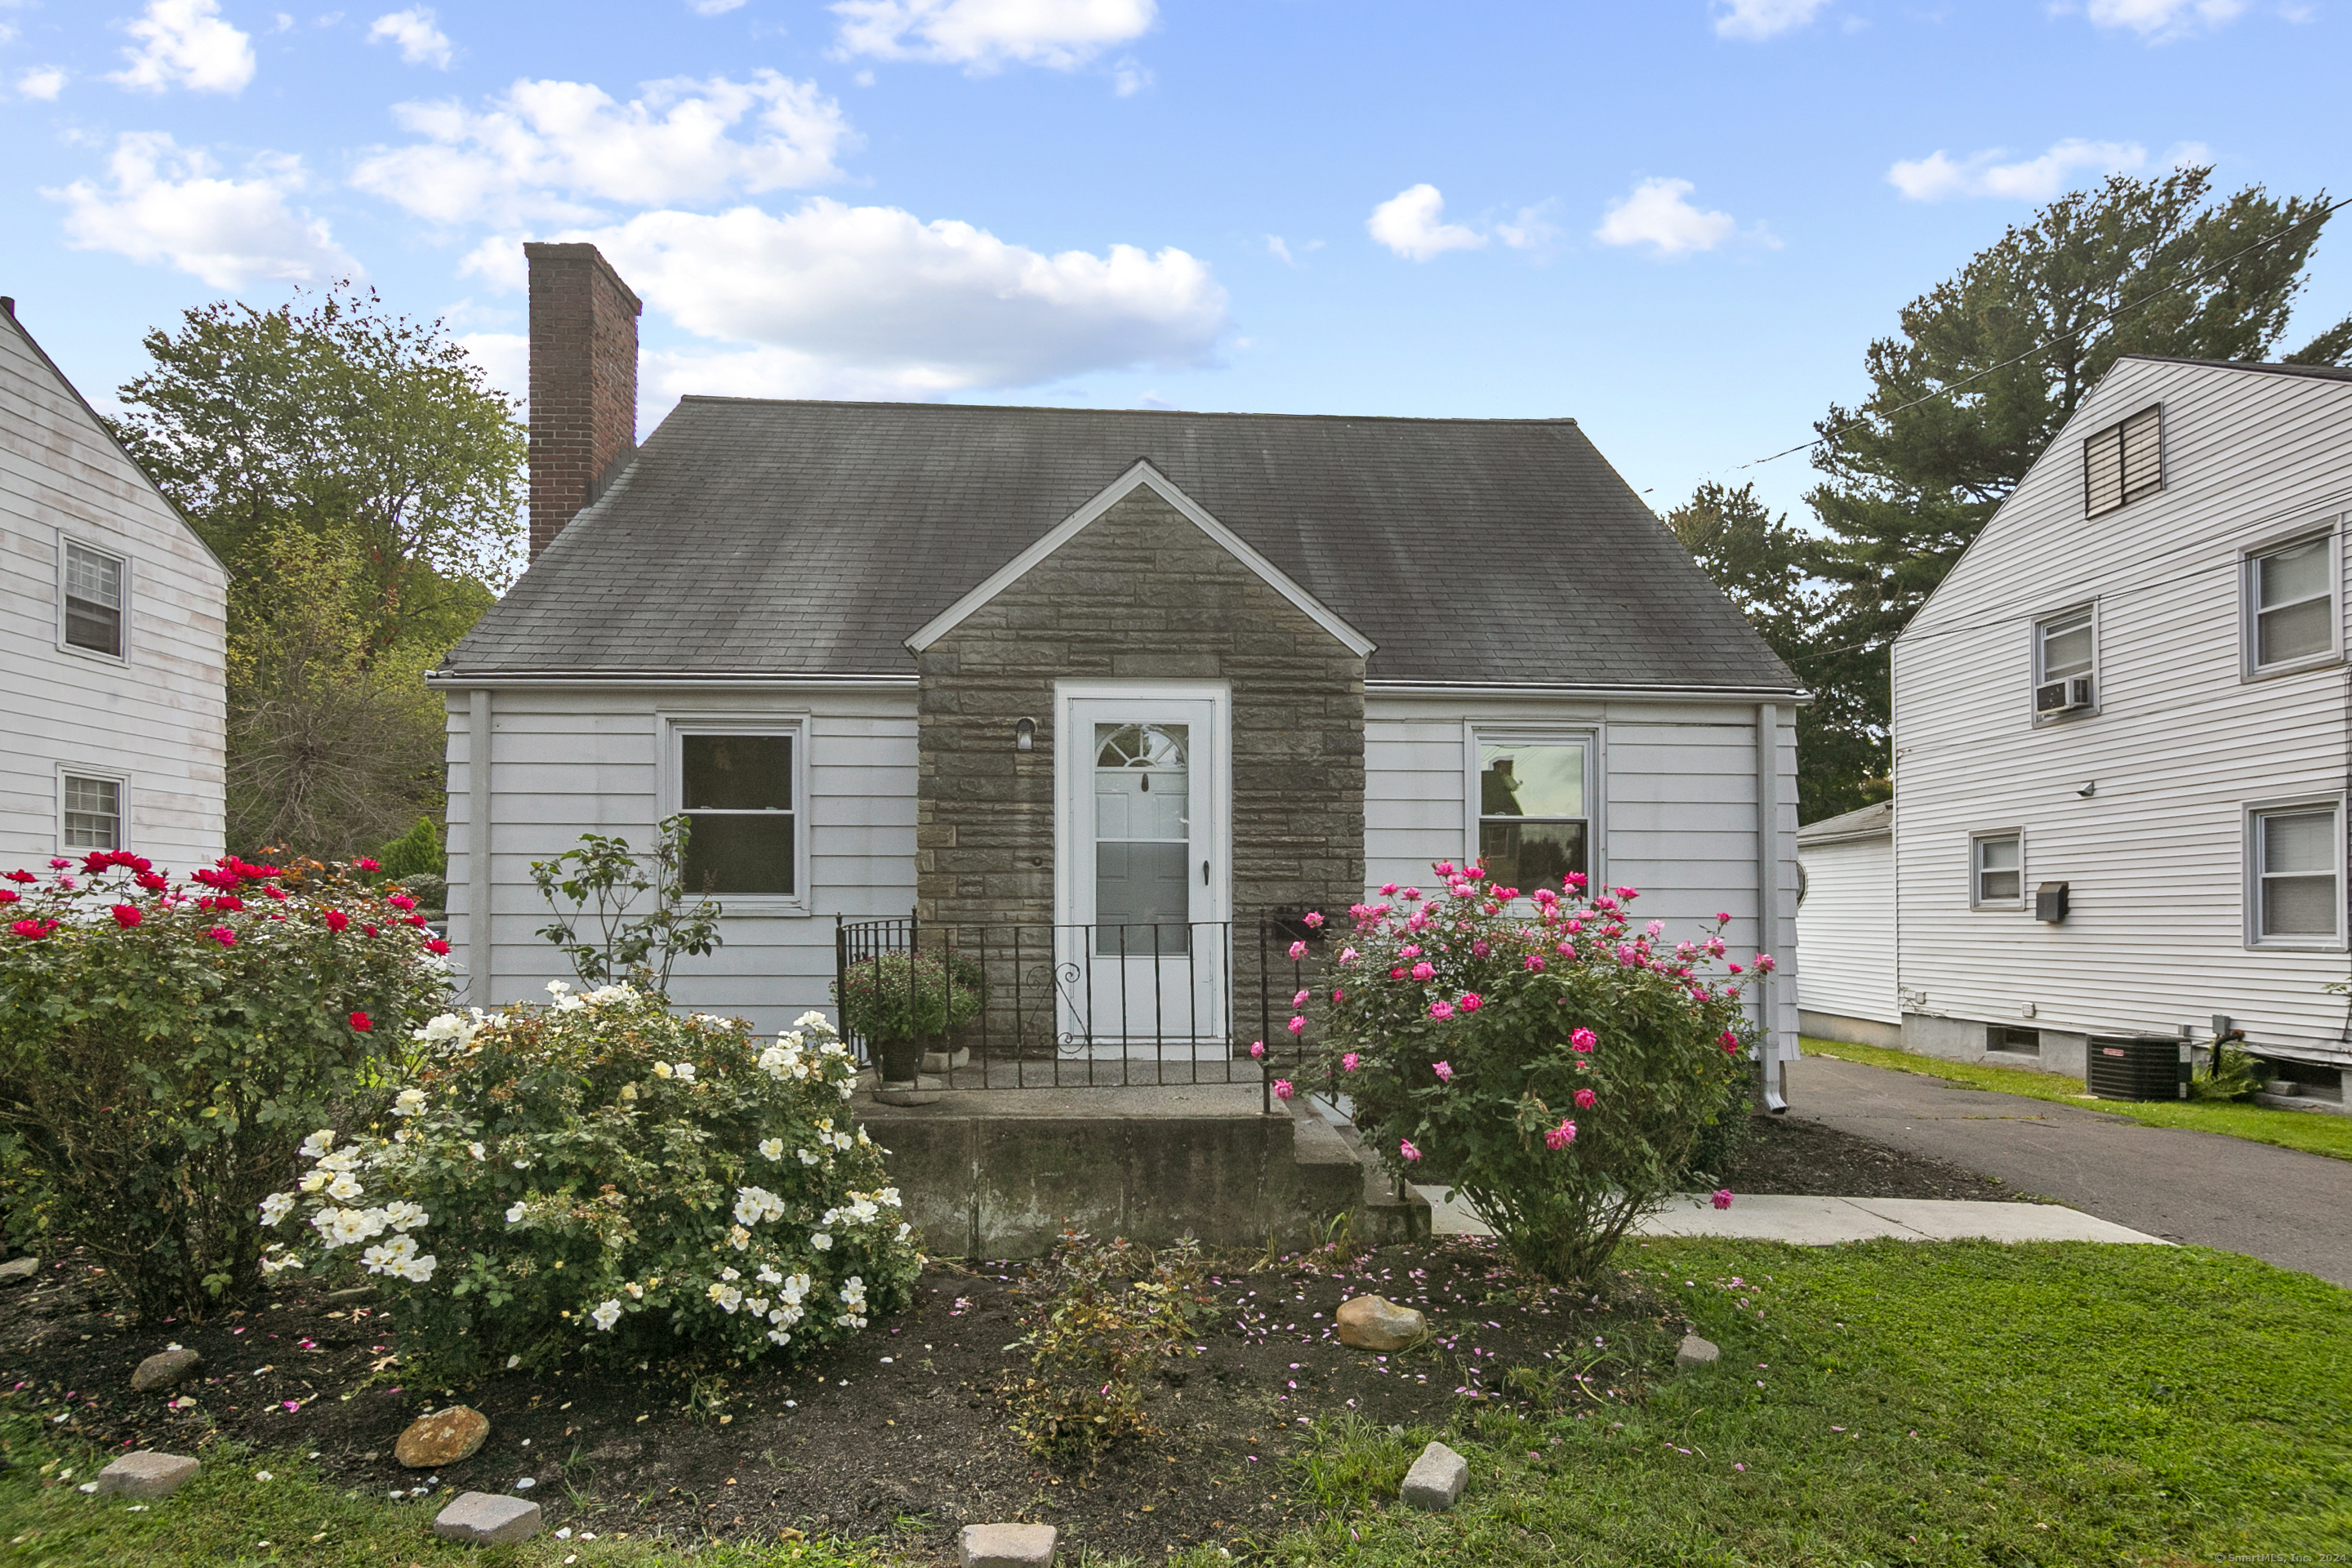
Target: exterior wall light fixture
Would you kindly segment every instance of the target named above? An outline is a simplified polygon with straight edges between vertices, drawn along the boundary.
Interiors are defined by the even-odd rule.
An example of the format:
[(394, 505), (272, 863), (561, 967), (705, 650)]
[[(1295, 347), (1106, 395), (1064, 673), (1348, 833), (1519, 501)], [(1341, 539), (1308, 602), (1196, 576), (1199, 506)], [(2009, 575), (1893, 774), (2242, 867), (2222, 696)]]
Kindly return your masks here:
[(1033, 752), (1036, 724), (1033, 718), (1024, 717), (1016, 721), (1013, 730), (1013, 746), (1016, 752), (1024, 753)]

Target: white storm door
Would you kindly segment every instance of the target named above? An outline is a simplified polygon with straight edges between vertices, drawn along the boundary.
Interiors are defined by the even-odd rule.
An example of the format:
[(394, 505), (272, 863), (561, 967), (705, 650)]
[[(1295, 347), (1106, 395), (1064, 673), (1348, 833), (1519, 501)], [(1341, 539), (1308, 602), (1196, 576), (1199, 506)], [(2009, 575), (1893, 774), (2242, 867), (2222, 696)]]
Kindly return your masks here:
[(1063, 849), (1057, 951), (1064, 1042), (1132, 1056), (1226, 1044), (1227, 895), (1224, 731), (1223, 696), (1163, 696), (1065, 695), (1056, 753), (1062, 793)]

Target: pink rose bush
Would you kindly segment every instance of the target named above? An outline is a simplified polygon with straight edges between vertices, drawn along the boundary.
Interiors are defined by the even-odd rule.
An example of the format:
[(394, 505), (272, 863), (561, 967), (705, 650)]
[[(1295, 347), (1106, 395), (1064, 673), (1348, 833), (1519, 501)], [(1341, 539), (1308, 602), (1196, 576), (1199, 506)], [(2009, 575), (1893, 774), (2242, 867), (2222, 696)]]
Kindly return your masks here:
[(1583, 877), (1529, 892), (1493, 885), (1481, 868), (1436, 865), (1441, 888), (1424, 898), (1412, 887), (1355, 908), (1349, 941), (1312, 1009), (1316, 1043), (1342, 1080), (1370, 1145), (1396, 1151), (1391, 1167), (1460, 1191), (1525, 1271), (1553, 1282), (1592, 1282), (1627, 1229), (1685, 1183), (1701, 1140), (1723, 1119), (1744, 1114), (1741, 1089), (1752, 1069), (1740, 1042), (1750, 1036), (1738, 985), (1719, 970), (1721, 921), (1675, 942), (1663, 921), (1633, 921), (1630, 887), (1587, 892)]
[(249, 1221), (255, 1205), (291, 1166), (304, 1133), (343, 1118), (384, 1065), (379, 1030), (396, 1035), (426, 1015), (446, 992), (447, 968), (429, 931), (401, 921), (386, 896), (342, 864), (257, 864), (232, 856), (178, 876), (130, 851), (94, 850), (39, 871), (5, 873), (12, 925), (0, 938), (0, 1140), (17, 1144), (31, 1179), (55, 1196), (57, 1222), (106, 1269), (99, 1280), (142, 1316), (195, 1318), (246, 1298), (260, 1280), (261, 1237)]

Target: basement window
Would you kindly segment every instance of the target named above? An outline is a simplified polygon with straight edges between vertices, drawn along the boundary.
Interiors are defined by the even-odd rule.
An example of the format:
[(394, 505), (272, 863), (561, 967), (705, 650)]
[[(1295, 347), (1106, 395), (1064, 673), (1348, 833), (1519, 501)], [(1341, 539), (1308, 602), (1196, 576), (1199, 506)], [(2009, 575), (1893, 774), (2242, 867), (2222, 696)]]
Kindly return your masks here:
[(2039, 1057), (2042, 1049), (2041, 1036), (2037, 1029), (2022, 1028), (2002, 1026), (1991, 1026), (1988, 1031), (1988, 1049), (1993, 1052)]

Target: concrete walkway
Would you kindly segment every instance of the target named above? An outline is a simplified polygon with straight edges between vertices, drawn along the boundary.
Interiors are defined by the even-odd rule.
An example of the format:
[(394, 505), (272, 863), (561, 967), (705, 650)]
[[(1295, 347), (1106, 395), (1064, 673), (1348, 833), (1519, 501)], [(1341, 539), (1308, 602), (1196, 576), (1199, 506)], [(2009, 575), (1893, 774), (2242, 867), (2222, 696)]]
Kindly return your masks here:
[[(1916, 1241), (1977, 1238), (1999, 1241), (2086, 1241), (2162, 1245), (2160, 1239), (2061, 1205), (1962, 1200), (1869, 1199), (1819, 1196), (1750, 1195), (1737, 1198), (1729, 1209), (1716, 1210), (1707, 1196), (1689, 1194), (1636, 1226), (1636, 1235), (1707, 1237), (1821, 1245), (1887, 1237)], [(1446, 1202), (1443, 1186), (1417, 1187), (1431, 1202), (1433, 1234), (1483, 1236), (1492, 1233), (1464, 1204)]]
[(2352, 1287), (2352, 1163), (2214, 1134), (2146, 1125), (2096, 1110), (2095, 1101), (2058, 1103), (1965, 1088), (1937, 1078), (1814, 1057), (1790, 1065), (1790, 1113), (1895, 1148), (1944, 1160), (2107, 1221), (2161, 1239), (2240, 1252)]

